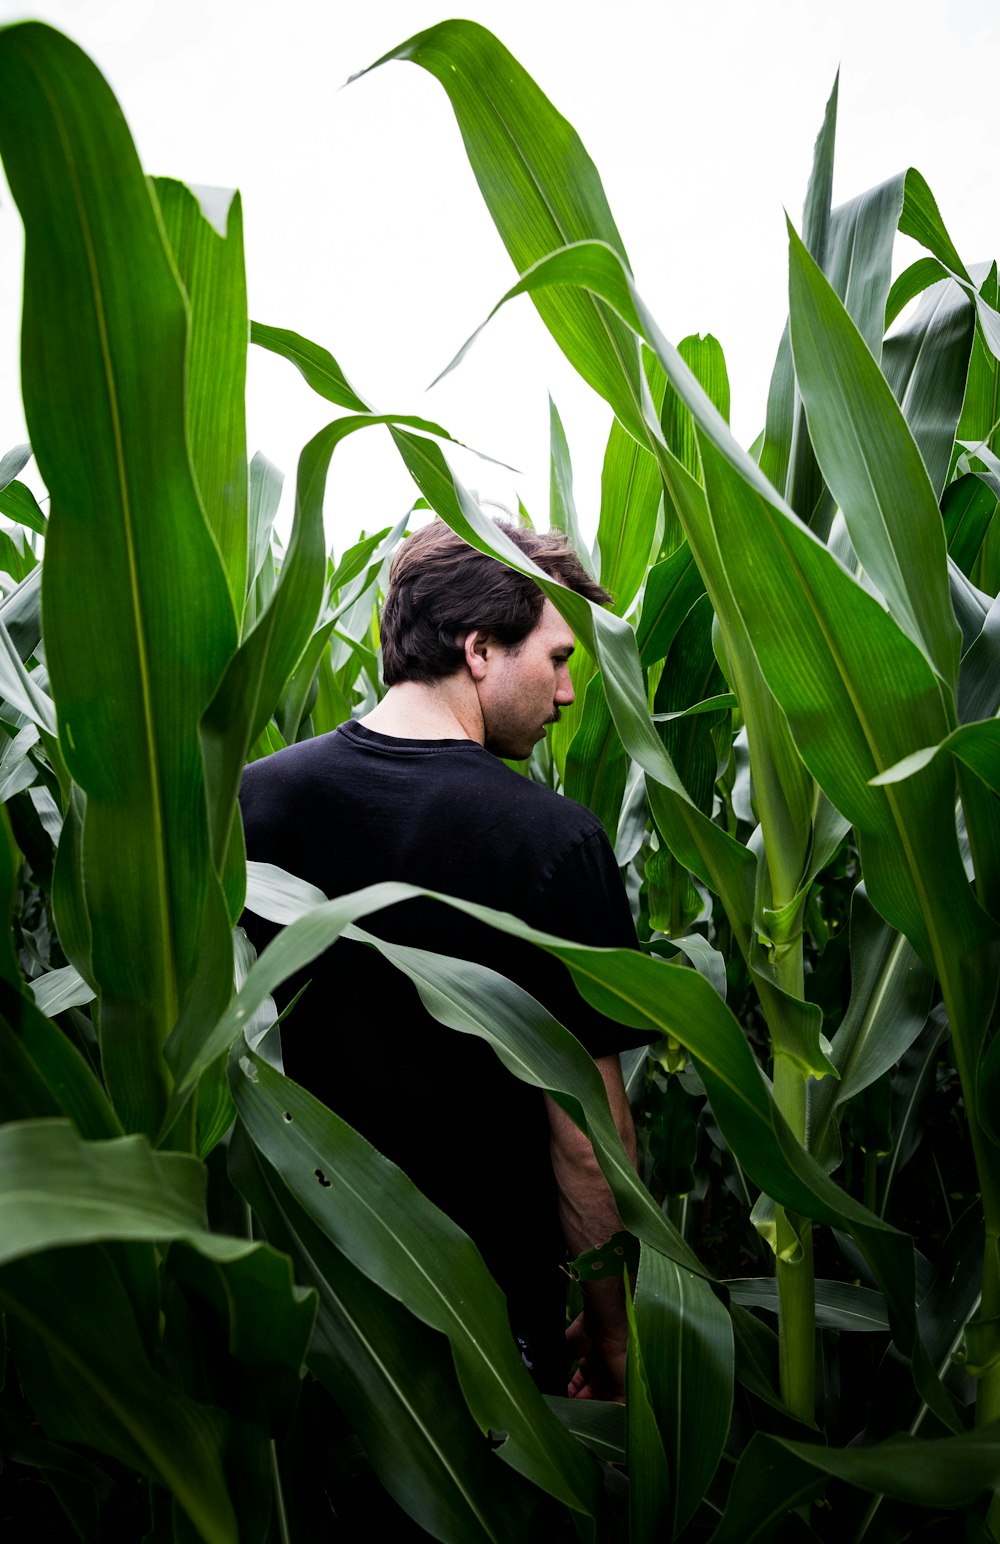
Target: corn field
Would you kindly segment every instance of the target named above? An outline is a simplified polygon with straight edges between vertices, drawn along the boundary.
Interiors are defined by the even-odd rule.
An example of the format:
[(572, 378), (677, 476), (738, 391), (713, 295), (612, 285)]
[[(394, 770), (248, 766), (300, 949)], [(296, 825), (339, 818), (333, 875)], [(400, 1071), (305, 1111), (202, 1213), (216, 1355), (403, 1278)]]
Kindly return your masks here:
[[(764, 428), (748, 450), (730, 434), (726, 360), (710, 333), (670, 345), (647, 310), (596, 170), (574, 130), (489, 31), (451, 20), (385, 55), (427, 70), (448, 94), (476, 181), (517, 276), (497, 305), (526, 294), (571, 364), (613, 409), (593, 552), (581, 538), (563, 426), (553, 413), (551, 525), (566, 532), (616, 601), (603, 611), (539, 573), (450, 471), (446, 428), (363, 401), (328, 348), (248, 315), (239, 195), (204, 203), (179, 181), (146, 178), (110, 87), (75, 44), (34, 22), (0, 30), (0, 155), (26, 230), (21, 379), (30, 440), (0, 462), (0, 1312), (0, 1513), (13, 1537), (260, 1544), (349, 1539), (371, 1496), (384, 1493), (432, 1539), (466, 1541), (1000, 1540), (1000, 606), (1000, 305), (996, 264), (966, 267), (916, 169), (831, 208), (837, 85), (820, 126), (801, 224), (789, 224), (789, 320), (777, 347)], [(581, 641), (572, 663), (576, 698), (524, 771), (596, 810), (616, 847), (643, 951), (590, 949), (481, 912), (566, 962), (582, 995), (619, 1021), (659, 1036), (624, 1064), (642, 1140), (641, 1175), (626, 1160), (595, 1066), (570, 1034), (518, 988), (485, 990), (476, 964), (398, 947), (390, 953), (443, 1023), (484, 1039), (586, 1129), (618, 1204), (632, 1281), (626, 1406), (542, 1397), (519, 1360), (498, 1290), (457, 1226), (279, 1067), (271, 992), (342, 935), (388, 951), (365, 918), (420, 891), (386, 883), (330, 901), (293, 876), (246, 862), (236, 797), (243, 764), (367, 711), (379, 695), (379, 600), (407, 519), (366, 532), (339, 559), (325, 550), (326, 475), (342, 439), (375, 427), (413, 475), (415, 507), (537, 581)], [(282, 474), (245, 444), (247, 346), (273, 351), (331, 406), (331, 422), (302, 449), (288, 544), (273, 531)], [(245, 906), (286, 926), (257, 961), (238, 924)], [(916, 239), (924, 254), (891, 280), (896, 231)], [(32, 454), (49, 498), (38, 502), (19, 476)], [(609, 1269), (599, 1248), (576, 1263), (577, 1277)]]

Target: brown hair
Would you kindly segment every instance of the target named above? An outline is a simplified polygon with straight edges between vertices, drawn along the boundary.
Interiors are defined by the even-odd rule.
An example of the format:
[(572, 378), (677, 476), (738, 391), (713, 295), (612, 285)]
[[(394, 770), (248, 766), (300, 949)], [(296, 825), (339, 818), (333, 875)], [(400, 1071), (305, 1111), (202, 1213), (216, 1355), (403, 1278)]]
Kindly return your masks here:
[[(432, 682), (455, 673), (464, 662), (464, 636), (475, 629), (507, 647), (517, 647), (540, 621), (544, 598), (535, 582), (469, 545), (441, 521), (437, 519), (408, 536), (394, 557), (381, 623), (384, 680), (388, 687), (404, 681)], [(554, 579), (598, 604), (607, 604), (612, 598), (588, 573), (565, 537), (555, 532), (540, 534), (506, 521), (495, 522), (523, 553)]]

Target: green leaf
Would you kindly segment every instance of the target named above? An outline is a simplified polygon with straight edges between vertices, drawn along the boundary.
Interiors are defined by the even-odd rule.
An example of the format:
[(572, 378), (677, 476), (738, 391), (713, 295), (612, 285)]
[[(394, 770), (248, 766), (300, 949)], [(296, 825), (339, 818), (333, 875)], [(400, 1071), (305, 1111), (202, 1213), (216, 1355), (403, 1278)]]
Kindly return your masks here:
[[(784, 994), (777, 985), (773, 965), (754, 949), (753, 892), (757, 858), (699, 810), (684, 787), (650, 718), (632, 632), (621, 621), (555, 582), (525, 558), (481, 512), (447, 466), (439, 448), (394, 430), (392, 434), (411, 473), (440, 515), (471, 544), (531, 576), (572, 627), (600, 667), (615, 726), (627, 752), (646, 771), (649, 805), (658, 829), (675, 856), (722, 897), (733, 932), (751, 967), (779, 1048), (806, 1071), (820, 1075), (830, 1067), (819, 1041), (820, 1010)], [(708, 552), (704, 561), (722, 589), (712, 600), (728, 608), (739, 643), (728, 653), (727, 668), (739, 677), (739, 698), (760, 724), (762, 763), (756, 774), (757, 789), (780, 788), (777, 818), (785, 838), (776, 849), (785, 862), (784, 882), (792, 895), (798, 891), (810, 844), (814, 792), (773, 699), (745, 645), (745, 628), (733, 603), (724, 572)], [(632, 307), (631, 294), (618, 261), (606, 247), (586, 243), (545, 260), (513, 290), (538, 282), (547, 283), (554, 271), (595, 275), (617, 305)], [(718, 554), (702, 489), (668, 452), (661, 468), (693, 523), (688, 528)]]
[(891, 178), (833, 210), (827, 260), (822, 266), (831, 284), (875, 359), (881, 358), (886, 303), (890, 288), (892, 256), (906, 194), (906, 175), (902, 174)]
[(56, 709), (51, 697), (43, 690), (34, 677), (23, 665), (18, 651), (0, 615), (0, 695), (18, 712), (22, 714), (47, 735), (54, 736), (56, 731)]
[(347, 551), (335, 568), (328, 581), (328, 587), (331, 597), (337, 596), (340, 590), (357, 578), (366, 568), (370, 568), (373, 562), (380, 562), (385, 553), (379, 550), (386, 537), (392, 532), (393, 541), (398, 540), (407, 521), (394, 529), (386, 527), (370, 536), (364, 536)]
[(626, 1281), (626, 1299), (629, 1335), (626, 1368), (626, 1459), (630, 1474), (628, 1522), (630, 1544), (638, 1544), (653, 1537), (663, 1536), (670, 1512), (670, 1490), (671, 1476), (653, 1405), (653, 1372), (646, 1368), (643, 1343), (640, 1339), (632, 1296)]
[(666, 657), (673, 639), (692, 606), (704, 591), (703, 580), (686, 541), (665, 559), (655, 564), (648, 572), (641, 615), (637, 631), (637, 641), (642, 665), (646, 667)]
[[(795, 385), (787, 323), (781, 338), (769, 388), (764, 435), (758, 460), (762, 470), (774, 486), (807, 518), (816, 499), (815, 489), (806, 485), (815, 483), (815, 460), (805, 435), (802, 407)], [(839, 84), (838, 70), (815, 144), (812, 167), (803, 214), (803, 237), (815, 259), (825, 268), (829, 235)], [(809, 503), (809, 510), (801, 511), (802, 501)], [(796, 502), (796, 482), (800, 490), (800, 499)]]
[(711, 1544), (762, 1544), (775, 1537), (776, 1526), (793, 1508), (800, 1507), (822, 1493), (825, 1486), (825, 1478), (759, 1433), (755, 1431), (743, 1453), (734, 1474), (724, 1515), (718, 1527), (711, 1536)]
[[(961, 442), (995, 452), (999, 445), (997, 434), (1000, 415), (1000, 362), (984, 340), (980, 323), (973, 345), (964, 403), (956, 437)], [(996, 265), (992, 264), (980, 287), (981, 295), (995, 307), (998, 301)]]
[(993, 718), (961, 725), (937, 745), (927, 746), (903, 759), (872, 780), (874, 786), (890, 786), (897, 785), (917, 775), (943, 752), (948, 751), (972, 770), (995, 792), (1000, 792), (1000, 763), (997, 758), (1000, 747), (1000, 719)]
[(309, 640), (275, 710), (275, 721), (287, 745), (295, 742), (304, 720), (308, 719), (316, 694), (316, 679), (320, 661), (328, 649), (331, 635), (336, 625), (331, 619), (318, 627)]
[[(598, 1010), (632, 1026), (657, 1031), (688, 1047), (727, 1142), (757, 1186), (789, 1209), (851, 1232), (865, 1253), (887, 1298), (895, 1337), (905, 1355), (914, 1354), (917, 1383), (936, 1412), (949, 1424), (955, 1419), (934, 1378), (915, 1331), (912, 1243), (842, 1192), (793, 1137), (761, 1075), (741, 1028), (707, 980), (695, 972), (631, 952), (576, 946), (535, 931), (506, 914), (471, 905), (471, 913), (491, 925), (544, 946), (569, 967), (583, 996)], [(669, 1258), (699, 1273), (703, 1268), (671, 1231), (623, 1156), (588, 1058), (571, 1059), (561, 1027), (516, 986), (474, 964), (388, 944), (355, 928), (349, 934), (371, 944), (415, 978), (426, 1008), (445, 1023), (487, 1035), (510, 1068), (553, 1092), (578, 1124), (581, 1114), (626, 1226)], [(420, 892), (402, 884), (381, 884), (314, 908), (285, 929), (261, 955), (217, 1033), (232, 1041), (272, 989), (343, 933), (348, 920)], [(541, 1047), (555, 1035), (555, 1043), (541, 1060)]]
[(0, 802), (6, 803), (18, 793), (31, 786), (38, 778), (38, 769), (32, 758), (32, 751), (39, 742), (39, 733), (36, 726), (28, 723), (7, 741), (0, 755)]
[[(239, 1533), (220, 1459), (227, 1425), (220, 1413), (191, 1401), (157, 1371), (149, 1357), (124, 1286), (107, 1253), (93, 1248), (17, 1261), (0, 1269), (0, 1301), (12, 1326), (19, 1378), (47, 1435), (96, 1447), (165, 1486), (175, 1495), (202, 1538), (218, 1544), (237, 1544)], [(72, 1271), (72, 1291), (65, 1290), (65, 1270)]]
[[(22, 531), (16, 528), (12, 530), (0, 529), (0, 571), (10, 576), (16, 583), (20, 583), (38, 564), (38, 559), (26, 541)], [(0, 501), (4, 497), (0, 493)]]
[[(126, 1137), (105, 1141), (82, 1141), (69, 1121), (61, 1120), (12, 1121), (0, 1128), (0, 1264), (55, 1246), (115, 1239), (151, 1240), (193, 1236), (204, 1242), (204, 1170), (197, 1161), (184, 1155), (155, 1153), (143, 1137)], [(208, 1243), (222, 1257), (254, 1246), (221, 1238)]]
[(96, 990), (91, 959), (92, 935), (83, 878), (83, 829), (86, 798), (78, 785), (72, 784), (67, 802), (54, 863), (52, 892), (53, 910), (62, 951), (84, 979)]
[(258, 1402), (272, 1436), (286, 1431), (298, 1402), (302, 1367), (308, 1350), (316, 1316), (316, 1294), (308, 1288), (296, 1285), (289, 1258), (266, 1245), (258, 1245), (230, 1259), (211, 1259), (193, 1245), (178, 1240), (170, 1246), (166, 1262), (167, 1275), (205, 1305), (211, 1320), (208, 1343), (224, 1347), (247, 1380), (238, 1391), (244, 1408), (236, 1407), (233, 1413), (247, 1420), (256, 1416)]
[(295, 365), (311, 388), (321, 396), (353, 413), (368, 413), (371, 406), (356, 394), (334, 358), (328, 351), (292, 331), (266, 326), (253, 320), (250, 325), (250, 342), (285, 358)]
[(907, 304), (932, 285), (949, 276), (946, 267), (936, 258), (926, 256), (916, 260), (895, 279), (890, 290), (886, 305), (884, 326), (887, 331)]
[[(595, 235), (624, 258), (624, 248), (595, 167), (575, 132), (512, 55), (483, 26), (467, 21), (448, 21), (420, 33), (382, 57), (372, 68), (392, 60), (410, 60), (434, 75), (449, 96), (481, 192), (518, 274), (556, 247)], [(567, 292), (533, 295), (534, 304), (562, 348), (570, 338), (575, 365), (593, 386), (611, 369), (637, 402), (641, 394), (642, 368), (637, 347), (616, 316), (596, 297)], [(623, 417), (624, 426), (642, 439), (641, 416), (634, 412)]]
[(51, 1018), (71, 1007), (82, 1006), (92, 1001), (95, 995), (94, 990), (72, 965), (54, 969), (32, 979), (29, 986), (34, 1001), (44, 1014)]
[[(546, 260), (526, 282), (548, 282), (560, 270), (599, 289), (640, 329), (698, 421), (709, 508), (720, 550), (756, 554), (752, 570), (742, 559), (725, 570), (767, 681), (786, 713), (801, 756), (835, 804), (859, 829), (864, 838), (869, 889), (881, 909), (936, 966), (951, 998), (955, 1020), (967, 1025), (973, 1056), (987, 1006), (995, 936), (968, 892), (956, 846), (943, 841), (916, 856), (910, 833), (924, 831), (954, 799), (950, 779), (935, 780), (932, 766), (881, 805), (869, 780), (919, 745), (933, 743), (950, 728), (938, 687), (923, 655), (822, 547), (794, 522), (663, 337), (611, 253), (599, 244), (585, 244)], [(663, 472), (686, 495), (688, 510), (701, 519), (701, 509), (671, 459), (662, 461)], [(874, 683), (893, 680), (895, 712), (890, 716)], [(967, 977), (957, 970), (957, 938), (976, 968)], [(786, 648), (789, 635), (798, 638), (794, 657)], [(927, 870), (939, 862), (943, 867), (934, 879)]]
[[(247, 908), (270, 921), (285, 925), (303, 916), (309, 909), (326, 903), (327, 898), (321, 890), (309, 882), (274, 865), (250, 860), (247, 866)], [(219, 1045), (220, 1050), (228, 1048), (225, 1042)]]
[(613, 608), (617, 615), (627, 615), (642, 582), (647, 579), (647, 566), (656, 528), (663, 484), (655, 461), (615, 419), (610, 430), (602, 468), (601, 504), (597, 541), (600, 558), (599, 580), (613, 598)]
[(713, 729), (724, 720), (727, 701), (724, 678), (718, 664), (712, 644), (713, 613), (707, 594), (697, 600), (680, 626), (665, 659), (663, 672), (653, 701), (653, 719), (662, 725), (660, 731), (665, 747), (690, 796), (705, 814), (712, 815), (714, 790), (718, 771), (718, 758), (712, 735)]
[(5, 984), (0, 987), (0, 1044), (3, 1048), (0, 1078), (0, 1120), (62, 1115), (70, 1118), (86, 1139), (112, 1138), (121, 1135), (121, 1127), (97, 1077), (68, 1037), (23, 996)]
[(270, 600), (274, 587), (273, 557), (271, 543), (271, 535), (280, 500), (284, 475), (258, 451), (250, 463), (248, 494), (248, 563), (246, 579), (246, 597), (242, 615), (242, 634), (248, 632)]
[(625, 1464), (625, 1410), (622, 1405), (607, 1401), (588, 1401), (545, 1395), (546, 1403), (564, 1426), (580, 1441), (606, 1463)]
[(24, 443), (13, 447), (0, 458), (0, 490), (4, 489), (14, 480), (27, 464), (33, 454), (30, 444)]
[[(693, 335), (681, 340), (677, 350), (727, 423), (730, 407), (730, 389), (724, 355), (720, 343), (709, 333), (704, 337)], [(664, 394), (661, 421), (666, 442), (673, 454), (696, 480), (700, 481), (700, 461), (690, 412), (668, 382)]]
[(899, 222), (899, 230), (921, 243), (945, 266), (961, 279), (968, 281), (967, 271), (944, 226), (932, 192), (922, 175), (911, 167), (906, 174), (904, 202)]
[[(264, 612), (231, 658), (219, 688), (201, 720), (201, 743), (206, 773), (213, 858), (219, 871), (225, 870), (234, 830), (238, 829), (236, 802), (242, 770), (258, 737), (262, 734), (315, 628), (327, 579), (322, 505), (331, 458), (341, 441), (358, 430), (390, 420), (367, 415), (341, 418), (326, 426), (305, 445), (299, 460), (293, 530), (276, 589)], [(227, 889), (230, 917), (234, 923), (242, 908), (242, 873), (229, 868)], [(192, 1022), (187, 1032), (196, 1037), (205, 1031), (206, 1022)]]
[(205, 514), (218, 546), (236, 614), (242, 613), (247, 573), (247, 465), (245, 405), (248, 320), (243, 250), (242, 208), (239, 193), (224, 193), (223, 232), (204, 215), (197, 196), (180, 182), (165, 178), (155, 178), (153, 183), (178, 272), (190, 304), (186, 407), (192, 464)]
[[(700, 1277), (708, 1274), (674, 1228), (668, 1224), (636, 1177), (611, 1119), (603, 1086), (590, 1060), (581, 1054), (572, 1036), (520, 987), (484, 967), (385, 942), (352, 926), (346, 935), (370, 944), (412, 979), (427, 1010), (448, 1027), (486, 1038), (503, 1062), (517, 1077), (549, 1092), (591, 1139), (601, 1168), (614, 1195), (622, 1221), (635, 1235)], [(527, 929), (522, 934), (537, 941), (540, 936)], [(491, 922), (503, 914), (489, 912)]]
[(840, 1074), (839, 1084), (829, 1080), (814, 1089), (810, 1116), (812, 1149), (823, 1162), (828, 1152), (838, 1152), (832, 1123), (839, 1109), (889, 1069), (905, 1053), (926, 1023), (933, 991), (933, 979), (907, 940), (877, 916), (869, 902), (863, 885), (856, 887), (851, 901), (851, 997), (848, 1009), (833, 1041), (831, 1056)]
[(779, 1372), (779, 1344), (777, 1334), (759, 1318), (731, 1299), (730, 1310), (733, 1328), (736, 1363), (736, 1377), (743, 1386), (770, 1407), (791, 1415), (778, 1396)]
[[(816, 1326), (835, 1330), (885, 1334), (890, 1328), (883, 1295), (868, 1288), (837, 1281), (816, 1280), (815, 1285)], [(778, 1288), (775, 1277), (728, 1279), (725, 1284), (734, 1302), (747, 1307), (761, 1308), (775, 1314), (779, 1311)]]
[(566, 759), (563, 780), (565, 794), (590, 808), (602, 822), (610, 840), (614, 845), (626, 778), (627, 758), (608, 706), (600, 674), (593, 676), (587, 685), (584, 708), (579, 727), (571, 743)]
[(961, 475), (945, 489), (941, 506), (949, 553), (966, 576), (970, 576), (987, 534), (1000, 506), (1000, 501), (992, 487), (976, 474)]
[[(701, 1282), (655, 1251), (642, 1251), (634, 1301), (634, 1320), (643, 1367), (648, 1381), (647, 1392), (667, 1461), (669, 1504), (666, 1519), (668, 1537), (678, 1537), (699, 1504), (715, 1472), (729, 1428), (732, 1409), (733, 1371), (733, 1332), (728, 1312)], [(636, 1537), (651, 1537), (639, 1529)]]
[(466, 1409), (446, 1340), (426, 1326), (349, 1262), (295, 1200), (276, 1169), (266, 1162), (238, 1129), (231, 1152), (234, 1178), (272, 1239), (293, 1256), (299, 1273), (318, 1293), (319, 1315), (308, 1358), (311, 1370), (323, 1381), (346, 1414), (379, 1478), (403, 1508), (438, 1537), (461, 1544), (513, 1535), (532, 1537), (526, 1510), (534, 1492), (507, 1466), (502, 1466)]
[(435, 509), (466, 541), (531, 576), (566, 619), (601, 669), (609, 706), (625, 750), (649, 775), (648, 792), (658, 827), (668, 833), (671, 848), (694, 872), (723, 896), (732, 923), (749, 940), (754, 857), (697, 809), (672, 766), (648, 714), (646, 691), (631, 629), (624, 622), (553, 581), (507, 540), (494, 524), (486, 519), (448, 468), (438, 447), (395, 430), (393, 436), (412, 475)]
[(12, 591), (0, 603), (0, 618), (6, 627), (20, 659), (26, 663), (36, 651), (41, 635), (40, 591), (41, 587), (41, 566), (39, 565)]
[(590, 555), (581, 533), (574, 500), (572, 470), (569, 448), (562, 422), (555, 403), (549, 396), (550, 438), (550, 527), (565, 535), (587, 570), (593, 575), (593, 567)]
[(882, 368), (920, 452), (936, 499), (940, 498), (949, 474), (954, 443), (964, 400), (975, 329), (975, 309), (964, 291), (950, 279), (926, 289), (913, 317), (884, 342)]
[(937, 500), (919, 451), (887, 383), (848, 314), (789, 225), (791, 338), (797, 378), (803, 395), (811, 437), (825, 477), (844, 514), (857, 555), (885, 597), (894, 618), (930, 660), (943, 683), (955, 687), (959, 654), (959, 636), (949, 598), (943, 536)]
[(155, 1130), (166, 1097), (161, 1042), (185, 1009), (197, 981), (200, 1000), (224, 1002), (228, 981), (198, 975), (203, 954), (210, 957), (226, 920), (208, 862), (203, 779), (197, 725), (235, 641), (235, 622), (215, 544), (204, 520), (188, 457), (185, 415), (187, 307), (164, 240), (160, 216), (117, 104), (97, 70), (72, 43), (44, 26), (28, 23), (0, 35), (0, 152), (27, 230), (23, 340), (25, 412), (41, 474), (52, 496), (45, 559), (46, 656), (57, 700), (62, 749), (73, 776), (88, 794), (83, 865), (94, 932), (93, 969), (101, 990), (102, 1053), (109, 1082), (127, 1126)]
[[(11, 828), (9, 816), (5, 808), (0, 808), (0, 981), (16, 990), (20, 988), (21, 974), (12, 931), (12, 919), (16, 898), (22, 859)], [(8, 994), (0, 992), (0, 1000)]]
[(313, 1224), (362, 1272), (432, 1328), (448, 1336), (465, 1399), (482, 1432), (491, 1429), (508, 1434), (500, 1454), (511, 1466), (585, 1515), (592, 1515), (596, 1504), (595, 1475), (584, 1456), (550, 1416), (520, 1359), (508, 1326), (504, 1299), (467, 1236), (416, 1189), (410, 1180), (329, 1109), (246, 1050), (230, 1059), (230, 1081), (239, 1117), (248, 1136)]
[(972, 1507), (982, 1494), (1000, 1489), (1000, 1422), (974, 1431), (931, 1440), (920, 1440), (904, 1434), (866, 1448), (835, 1449), (756, 1433), (740, 1459), (723, 1522), (712, 1537), (712, 1544), (735, 1544), (771, 1536), (765, 1531), (781, 1514), (816, 1494), (827, 1478), (833, 1476), (860, 1488), (924, 1507), (951, 1509)]
[(47, 522), (34, 495), (24, 484), (18, 481), (11, 481), (0, 490), (0, 511), (10, 519), (41, 535), (46, 534)]

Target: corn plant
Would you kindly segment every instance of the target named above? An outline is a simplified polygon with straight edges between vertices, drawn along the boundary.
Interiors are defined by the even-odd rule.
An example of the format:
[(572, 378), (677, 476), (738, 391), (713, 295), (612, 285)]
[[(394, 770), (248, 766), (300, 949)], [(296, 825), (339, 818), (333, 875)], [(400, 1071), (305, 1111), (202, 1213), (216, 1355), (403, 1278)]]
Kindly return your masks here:
[[(27, 231), (21, 374), (32, 450), (51, 498), (46, 516), (18, 481), (26, 446), (0, 464), (6, 591), (0, 607), (0, 887), (10, 925), (0, 930), (0, 1297), (8, 1354), (0, 1404), (8, 1509), (38, 1507), (37, 1472), (68, 1537), (324, 1539), (349, 1510), (358, 1451), (396, 1504), (440, 1540), (890, 1538), (962, 1510), (971, 1535), (1000, 1538), (1000, 1161), (997, 1157), (998, 669), (997, 269), (966, 269), (916, 171), (831, 210), (836, 90), (819, 133), (801, 233), (790, 228), (790, 304), (760, 440), (747, 452), (730, 435), (725, 359), (712, 337), (668, 345), (644, 305), (595, 169), (574, 132), (500, 43), (478, 25), (451, 21), (387, 54), (428, 68), (448, 91), (483, 196), (526, 292), (575, 367), (613, 406), (593, 564), (617, 602), (605, 613), (546, 579), (505, 539), (449, 470), (442, 426), (365, 403), (326, 348), (247, 317), (239, 197), (200, 200), (177, 181), (145, 178), (115, 99), (93, 65), (61, 35), (33, 23), (0, 32), (0, 152)], [(578, 633), (577, 700), (529, 771), (596, 808), (614, 840), (638, 917), (641, 953), (586, 948), (480, 911), (565, 961), (584, 995), (622, 1022), (658, 1032), (651, 1060), (628, 1067), (646, 1137), (645, 1186), (624, 1156), (593, 1064), (523, 990), (471, 963), (384, 943), (364, 918), (417, 891), (386, 883), (331, 901), (276, 870), (247, 869), (235, 799), (242, 764), (361, 711), (379, 694), (377, 592), (405, 518), (328, 557), (321, 528), (325, 474), (342, 438), (368, 427), (388, 432), (426, 504), (471, 542), (534, 577)], [(336, 1116), (280, 1072), (271, 993), (341, 935), (368, 942), (410, 976), (432, 1014), (488, 1043), (587, 1129), (633, 1244), (627, 1409), (541, 1398), (511, 1344), (501, 1295), (466, 1236)], [(340, 414), (302, 450), (288, 550), (272, 534), (280, 475), (260, 455), (247, 465), (243, 400), (247, 339), (286, 358)], [(937, 1236), (900, 1197), (900, 1173), (936, 1165), (967, 1206)], [(553, 522), (579, 541), (565, 434), (553, 409)], [(286, 926), (257, 962), (236, 925), (245, 903)], [(928, 254), (889, 283), (895, 230), (919, 239)], [(946, 1108), (950, 1153), (913, 1134)], [(601, 1247), (576, 1265), (583, 1275), (621, 1266)], [(732, 1237), (710, 1237), (710, 1200)]]

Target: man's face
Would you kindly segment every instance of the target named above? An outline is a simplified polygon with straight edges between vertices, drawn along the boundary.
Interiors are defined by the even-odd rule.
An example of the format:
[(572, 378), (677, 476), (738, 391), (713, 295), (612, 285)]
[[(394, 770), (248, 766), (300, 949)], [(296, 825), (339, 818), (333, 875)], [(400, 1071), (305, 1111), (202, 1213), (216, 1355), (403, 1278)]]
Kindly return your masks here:
[(514, 650), (489, 641), (487, 647), (488, 670), (479, 685), (479, 699), (483, 717), (486, 749), (509, 760), (528, 759), (535, 744), (544, 738), (546, 724), (558, 721), (560, 708), (573, 703), (574, 695), (567, 664), (574, 648), (574, 634), (549, 600), (545, 598), (539, 623)]

